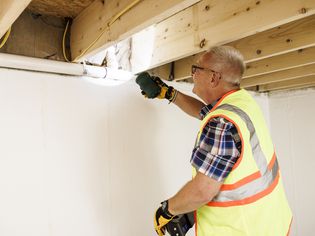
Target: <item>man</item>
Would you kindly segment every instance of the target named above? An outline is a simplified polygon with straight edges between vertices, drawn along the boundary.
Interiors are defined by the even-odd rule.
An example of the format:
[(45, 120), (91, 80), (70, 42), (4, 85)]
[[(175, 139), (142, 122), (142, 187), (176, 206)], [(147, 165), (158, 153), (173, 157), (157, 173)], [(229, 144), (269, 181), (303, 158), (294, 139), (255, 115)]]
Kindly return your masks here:
[(192, 66), (192, 73), (194, 85), (193, 91), (202, 101), (186, 95), (168, 86), (156, 77), (148, 77), (153, 83), (149, 86), (140, 86), (144, 95), (149, 94), (154, 86), (160, 86), (159, 94), (155, 97), (167, 99), (175, 104), (188, 114), (202, 120), (195, 147), (192, 153), (191, 161), (194, 171), (194, 178), (190, 181), (174, 196), (163, 202), (156, 212), (154, 220), (155, 229), (159, 236), (164, 235), (165, 225), (177, 215), (195, 211), (196, 236), (283, 236), (288, 235), (292, 216), (283, 188), (277, 160), (272, 142), (262, 114), (254, 99), (244, 90), (240, 88), (240, 82), (245, 68), (242, 55), (234, 48), (226, 46), (220, 46), (212, 48), (201, 56), (196, 64)]

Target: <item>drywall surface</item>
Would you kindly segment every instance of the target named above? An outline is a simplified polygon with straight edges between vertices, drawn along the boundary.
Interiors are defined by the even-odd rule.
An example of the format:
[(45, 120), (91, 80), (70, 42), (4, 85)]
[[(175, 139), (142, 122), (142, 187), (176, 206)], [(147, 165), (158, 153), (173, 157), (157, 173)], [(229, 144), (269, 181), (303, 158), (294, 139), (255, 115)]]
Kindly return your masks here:
[(160, 202), (176, 193), (180, 187), (192, 177), (189, 160), (199, 122), (182, 113), (179, 109), (165, 101), (144, 99), (134, 81), (117, 87), (108, 87), (95, 84), (93, 80), (4, 69), (0, 69), (0, 145), (0, 235), (11, 236), (87, 236), (155, 235), (153, 228), (153, 215)]
[(314, 120), (315, 112), (315, 89), (302, 90), (273, 93), (269, 94), (270, 116), (272, 129), (271, 130), (284, 181), (284, 184), (287, 191), (288, 198), (294, 214), (292, 231), (291, 235), (298, 236), (314, 235), (314, 217), (315, 208), (314, 206), (315, 192), (313, 180), (314, 180), (315, 158), (314, 140), (315, 128)]

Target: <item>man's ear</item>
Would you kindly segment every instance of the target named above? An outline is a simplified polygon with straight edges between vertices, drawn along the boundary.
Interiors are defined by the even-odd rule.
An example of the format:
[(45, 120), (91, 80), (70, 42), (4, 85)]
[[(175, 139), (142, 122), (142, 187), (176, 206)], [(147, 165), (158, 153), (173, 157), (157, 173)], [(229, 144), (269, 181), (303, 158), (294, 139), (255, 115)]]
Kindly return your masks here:
[(214, 74), (213, 72), (210, 80), (211, 86), (213, 88), (217, 87), (219, 83), (221, 78), (221, 74), (216, 72)]

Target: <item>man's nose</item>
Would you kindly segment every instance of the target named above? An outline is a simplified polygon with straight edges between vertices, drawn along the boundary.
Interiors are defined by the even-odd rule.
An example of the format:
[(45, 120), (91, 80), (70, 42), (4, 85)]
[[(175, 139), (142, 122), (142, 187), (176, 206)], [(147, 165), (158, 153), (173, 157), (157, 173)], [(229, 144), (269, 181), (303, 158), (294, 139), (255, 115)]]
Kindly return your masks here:
[(192, 75), (191, 73), (193, 81), (194, 83), (196, 79), (195, 76), (196, 78), (196, 73), (192, 73)]

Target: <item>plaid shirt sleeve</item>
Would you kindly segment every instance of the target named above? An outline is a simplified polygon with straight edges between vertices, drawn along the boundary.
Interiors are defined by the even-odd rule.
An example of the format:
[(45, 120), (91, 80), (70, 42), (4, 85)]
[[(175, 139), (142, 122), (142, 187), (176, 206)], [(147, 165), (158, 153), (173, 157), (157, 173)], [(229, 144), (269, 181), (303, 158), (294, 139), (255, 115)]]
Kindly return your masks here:
[(198, 145), (194, 149), (192, 154), (191, 161), (192, 166), (196, 168), (196, 170), (216, 180), (216, 181), (223, 182), (230, 172), (237, 160), (240, 155), (241, 149), (241, 141), (239, 136), (237, 130), (233, 124), (227, 120), (221, 117), (217, 117), (210, 120), (203, 130), (201, 134), (200, 139)]

